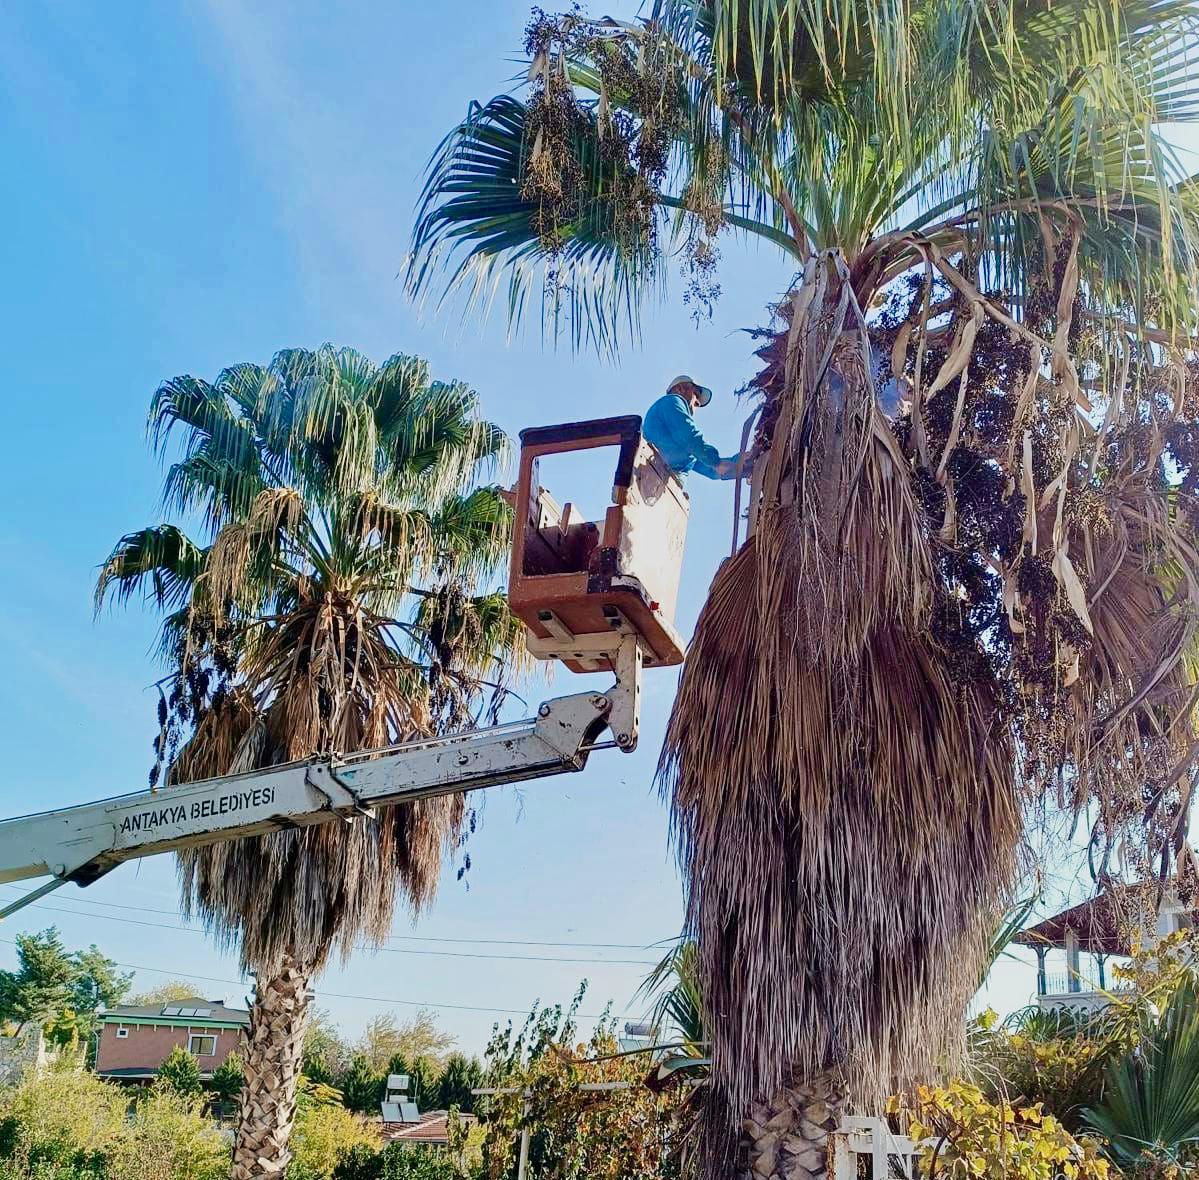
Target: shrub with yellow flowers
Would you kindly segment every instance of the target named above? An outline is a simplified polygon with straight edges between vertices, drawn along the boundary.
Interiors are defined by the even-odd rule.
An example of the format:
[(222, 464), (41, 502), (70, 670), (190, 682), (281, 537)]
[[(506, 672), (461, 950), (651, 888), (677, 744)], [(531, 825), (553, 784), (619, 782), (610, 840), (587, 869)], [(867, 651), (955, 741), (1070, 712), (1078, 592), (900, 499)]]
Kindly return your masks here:
[(990, 1100), (978, 1087), (958, 1080), (943, 1087), (919, 1087), (909, 1106), (893, 1099), (891, 1112), (902, 1124), (906, 1117), (909, 1136), (920, 1144), (921, 1173), (930, 1177), (961, 1178), (965, 1180), (1093, 1180), (1107, 1180), (1113, 1174), (1094, 1142), (1071, 1135), (1056, 1118), (1045, 1113), (1040, 1105), (1020, 1106)]
[(1062, 1028), (1060, 1035), (1047, 1035), (1016, 1020), (1013, 1027), (1000, 1026), (989, 1011), (980, 1018), (972, 1036), (972, 1079), (988, 1099), (998, 1104), (1013, 1103), (1025, 1108), (1039, 1104), (1073, 1133), (1084, 1127), (1084, 1110), (1101, 1098), (1107, 1065), (1122, 1049), (1106, 1026), (1098, 1021)]

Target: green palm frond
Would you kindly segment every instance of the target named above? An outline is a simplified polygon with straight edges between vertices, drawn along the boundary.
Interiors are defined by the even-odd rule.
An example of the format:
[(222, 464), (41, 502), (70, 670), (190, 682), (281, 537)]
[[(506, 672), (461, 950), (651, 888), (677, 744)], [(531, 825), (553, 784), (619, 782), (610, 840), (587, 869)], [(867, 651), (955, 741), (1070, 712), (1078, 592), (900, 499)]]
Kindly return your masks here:
[[(802, 260), (812, 248), (840, 247), (851, 259), (906, 229), (928, 233), (947, 251), (969, 245), (996, 281), (1020, 295), (1040, 257), (1039, 213), (1050, 203), (1085, 229), (1081, 265), (1091, 288), (1156, 311), (1162, 324), (1184, 323), (1196, 300), (1161, 283), (1175, 272), (1196, 281), (1195, 210), (1179, 190), (1182, 173), (1159, 126), (1194, 119), (1199, 95), (1192, 83), (1197, 11), (1191, 0), (1139, 0), (1113, 8), (1100, 0), (973, 0), (897, 6), (850, 0), (814, 7), (803, 0), (658, 0), (640, 22), (561, 17), (546, 49), (537, 42), (529, 97), (501, 96), (479, 106), (446, 138), (430, 166), (408, 264), (409, 290), (419, 298), (443, 277), (443, 295), (464, 292), (467, 316), (479, 314), (504, 291), (510, 322), (538, 317), (551, 335), (567, 325), (572, 343), (606, 349), (635, 329), (644, 293), (661, 288), (671, 251), (726, 228), (763, 238)], [(571, 146), (548, 199), (536, 165), (549, 95), (571, 125)], [(920, 259), (908, 244), (859, 278), (883, 285)], [(628, 235), (622, 199), (636, 180), (645, 231)], [(638, 174), (642, 142), (655, 135), (665, 158), (657, 173)], [(625, 138), (602, 137), (617, 112)], [(571, 106), (556, 69), (574, 90)]]
[[(447, 276), (439, 299), (462, 295), (464, 320), (482, 317), (502, 290), (511, 324), (525, 319), (531, 299), (536, 302), (539, 317), (551, 335), (566, 330), (576, 345), (588, 343), (605, 350), (634, 325), (642, 302), (661, 282), (661, 260), (622, 227), (620, 202), (614, 196), (628, 176), (607, 160), (593, 110), (573, 130), (571, 152), (583, 184), (558, 227), (549, 229), (540, 203), (521, 194), (530, 145), (526, 131), (528, 107), (517, 99), (503, 94), (484, 105), (473, 104), (466, 118), (446, 137), (433, 159), (422, 197), (406, 272), (407, 287), (414, 297), (423, 298), (444, 271)], [(558, 235), (551, 255), (543, 248), (549, 233)]]
[(981, 965), (978, 986), (982, 987), (995, 963), (1005, 955), (1012, 957), (1008, 948), (1017, 934), (1023, 929), (1026, 921), (1041, 900), (1042, 893), (1039, 889), (1028, 896), (1013, 903), (999, 918), (990, 932), (985, 959)]
[(1135, 1166), (1150, 1161), (1179, 1165), (1199, 1160), (1199, 994), (1193, 977), (1175, 992), (1160, 1017), (1144, 1030), (1138, 1047), (1110, 1067), (1102, 1104), (1085, 1112), (1088, 1123), (1106, 1139), (1109, 1151), (1119, 1166)]
[(690, 1054), (702, 1056), (708, 1040), (700, 982), (698, 954), (694, 942), (684, 938), (676, 941), (644, 980), (637, 995), (655, 1000), (649, 1023), (657, 1030), (655, 1035), (660, 1042), (678, 1038)]
[(123, 604), (139, 591), (159, 609), (170, 610), (180, 607), (187, 601), (197, 578), (203, 570), (208, 554), (174, 525), (158, 525), (122, 536), (101, 569), (94, 594), (97, 611), (108, 598)]
[(433, 521), (433, 529), (442, 547), (438, 557), (439, 562), (478, 576), (502, 562), (509, 550), (513, 518), (512, 509), (497, 485), (485, 485), (475, 489), (468, 494), (449, 497), (444, 501)]

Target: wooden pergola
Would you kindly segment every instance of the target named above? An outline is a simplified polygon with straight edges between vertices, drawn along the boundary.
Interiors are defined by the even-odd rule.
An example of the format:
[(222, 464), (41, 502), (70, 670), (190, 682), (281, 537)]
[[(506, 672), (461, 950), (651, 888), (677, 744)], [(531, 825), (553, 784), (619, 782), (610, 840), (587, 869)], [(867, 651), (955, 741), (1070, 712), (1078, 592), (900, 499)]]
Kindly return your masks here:
[(1068, 991), (1075, 993), (1082, 991), (1079, 954), (1086, 953), (1096, 957), (1100, 989), (1106, 987), (1105, 961), (1111, 956), (1128, 957), (1132, 952), (1130, 934), (1133, 924), (1130, 920), (1152, 886), (1138, 885), (1109, 890), (1060, 912), (1017, 934), (1012, 941), (1036, 952), (1038, 963), (1038, 995), (1048, 994), (1045, 964), (1048, 951), (1055, 949), (1064, 951), (1067, 959)]

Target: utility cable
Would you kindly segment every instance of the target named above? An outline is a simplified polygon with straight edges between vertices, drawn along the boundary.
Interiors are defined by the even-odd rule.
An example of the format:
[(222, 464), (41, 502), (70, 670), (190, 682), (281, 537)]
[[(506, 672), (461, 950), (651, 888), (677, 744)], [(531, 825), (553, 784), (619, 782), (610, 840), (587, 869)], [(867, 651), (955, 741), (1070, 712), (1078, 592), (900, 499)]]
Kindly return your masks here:
[[(626, 965), (653, 967), (657, 965), (656, 961), (642, 960), (581, 958), (531, 955), (491, 954), (472, 952), (428, 950), (393, 947), (363, 947), (368, 950), (401, 955), (447, 957), (517, 962), (525, 961), (566, 963), (578, 965)], [(121, 917), (114, 915), (94, 913), (39, 903), (31, 903), (27, 908), (145, 927), (204, 935), (204, 931), (194, 927), (174, 925)]]
[[(534, 946), (589, 949), (619, 949), (645, 951), (664, 947), (675, 939), (664, 939), (649, 943), (627, 944), (602, 942), (566, 941), (503, 938), (494, 939), (469, 937), (400, 935), (388, 935), (390, 940), (486, 945)], [(177, 909), (163, 909), (147, 906), (138, 906), (97, 900), (86, 897), (77, 897), (72, 904), (83, 904), (130, 911), (137, 913), (152, 913), (175, 917), (182, 917)], [(24, 892), (19, 886), (5, 885), (2, 887), (17, 892)]]
[[(376, 1003), (394, 1006), (407, 1006), (419, 1008), (456, 1010), (505, 1015), (528, 1016), (528, 1010), (467, 1005), (436, 1001), (414, 1001), (394, 998), (341, 993), (319, 989), (316, 996)], [(227, 984), (239, 988), (248, 986), (247, 980), (234, 980), (191, 973), (112, 960), (117, 966), (132, 970), (159, 974), (178, 979), (182, 973), (190, 980)], [(636, 1014), (596, 1014), (576, 1013), (576, 1018), (592, 1020), (607, 1019), (637, 1019)], [(14, 940), (0, 939), (0, 943), (12, 946), (16, 945)]]

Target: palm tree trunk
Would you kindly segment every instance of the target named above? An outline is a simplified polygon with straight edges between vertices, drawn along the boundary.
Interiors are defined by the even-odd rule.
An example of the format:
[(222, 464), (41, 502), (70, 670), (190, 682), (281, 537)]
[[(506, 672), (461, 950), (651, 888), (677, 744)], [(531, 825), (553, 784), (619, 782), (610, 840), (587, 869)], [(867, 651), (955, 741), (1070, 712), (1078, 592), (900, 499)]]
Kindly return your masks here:
[(310, 1007), (308, 988), (309, 970), (289, 957), (271, 979), (259, 977), (251, 1012), (244, 1070), (246, 1082), (241, 1095), (231, 1174), (232, 1180), (282, 1176), (291, 1155), (288, 1144), (296, 1109), (297, 1086), (301, 1068), (303, 1040)]
[(744, 1138), (748, 1149), (749, 1170), (747, 1180), (825, 1180), (831, 1174), (829, 1156), (829, 1137), (840, 1122), (844, 1099), (842, 1090), (834, 1077), (827, 1074), (782, 1090), (770, 1102), (754, 1103), (743, 1125)]

